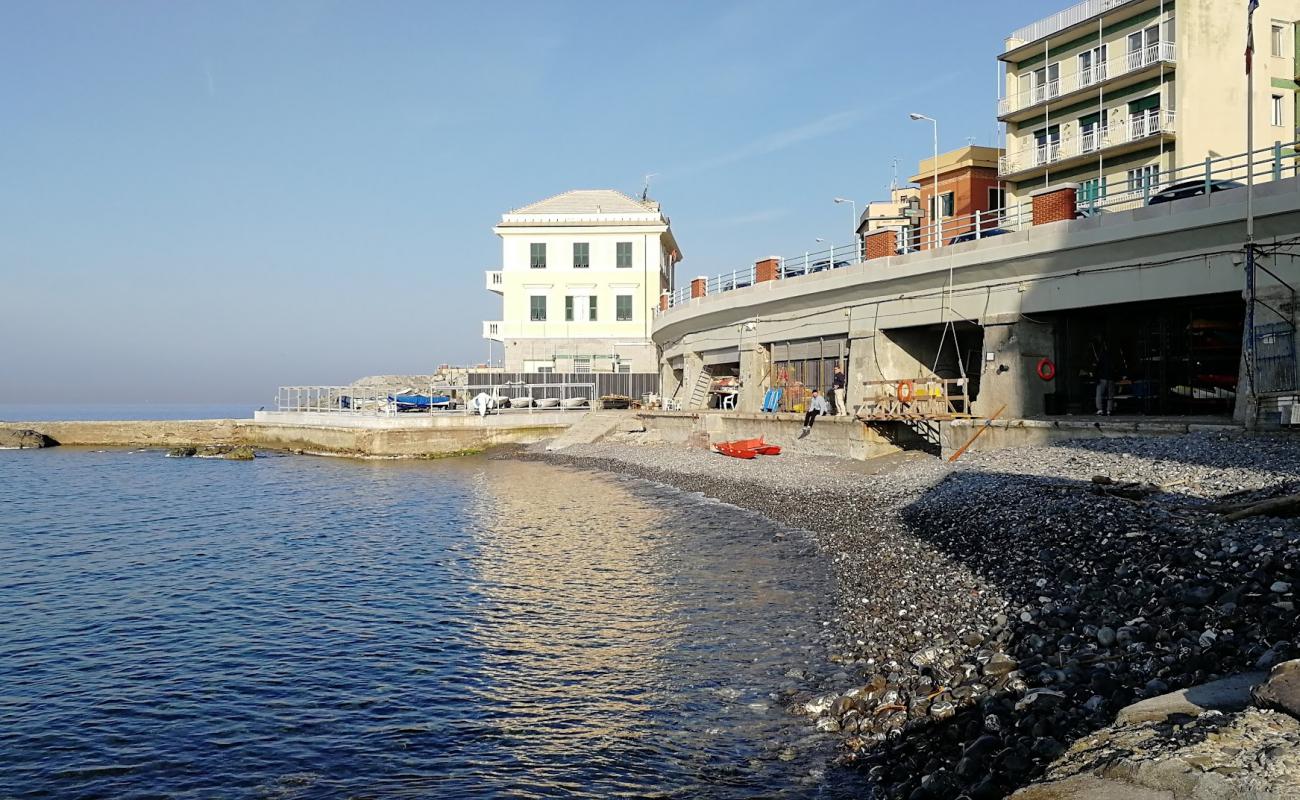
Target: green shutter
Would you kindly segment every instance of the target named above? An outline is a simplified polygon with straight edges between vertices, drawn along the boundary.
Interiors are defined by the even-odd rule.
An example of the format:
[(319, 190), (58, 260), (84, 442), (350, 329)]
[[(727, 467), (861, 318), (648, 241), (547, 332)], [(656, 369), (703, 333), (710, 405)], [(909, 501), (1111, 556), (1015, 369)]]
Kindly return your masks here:
[(1099, 112), (1095, 112), (1084, 116), (1079, 119), (1079, 124), (1081, 127), (1085, 127), (1099, 124), (1101, 116)]
[(594, 322), (597, 320), (597, 297), (594, 295), (589, 296), (589, 315), (588, 320)]
[(1128, 103), (1129, 114), (1132, 115), (1155, 109), (1159, 109), (1161, 104), (1161, 97), (1160, 93), (1156, 93), (1132, 102)]
[(565, 296), (565, 321), (574, 322), (574, 296)]

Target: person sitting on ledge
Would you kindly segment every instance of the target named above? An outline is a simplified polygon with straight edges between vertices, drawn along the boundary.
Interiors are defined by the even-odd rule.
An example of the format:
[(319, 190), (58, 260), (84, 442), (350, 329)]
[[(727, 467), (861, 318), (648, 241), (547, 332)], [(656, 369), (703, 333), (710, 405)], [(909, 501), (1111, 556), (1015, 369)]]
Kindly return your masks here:
[(817, 416), (828, 414), (830, 410), (826, 400), (821, 395), (819, 391), (813, 390), (808, 410), (805, 415), (803, 422), (803, 427), (799, 438), (803, 438), (809, 434)]

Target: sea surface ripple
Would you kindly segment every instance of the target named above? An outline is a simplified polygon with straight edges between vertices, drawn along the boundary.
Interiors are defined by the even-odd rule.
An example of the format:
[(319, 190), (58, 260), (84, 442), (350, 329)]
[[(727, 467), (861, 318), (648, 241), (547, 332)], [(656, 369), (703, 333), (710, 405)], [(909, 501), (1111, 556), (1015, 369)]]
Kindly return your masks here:
[(829, 767), (834, 745), (785, 712), (778, 690), (790, 669), (823, 670), (822, 626), (831, 578), (804, 537), (734, 508), (653, 485), (540, 464), (475, 458), (413, 464), (272, 456), (252, 462), (164, 458), (161, 451), (59, 449), (0, 452), (0, 798), (849, 797), (854, 780)]

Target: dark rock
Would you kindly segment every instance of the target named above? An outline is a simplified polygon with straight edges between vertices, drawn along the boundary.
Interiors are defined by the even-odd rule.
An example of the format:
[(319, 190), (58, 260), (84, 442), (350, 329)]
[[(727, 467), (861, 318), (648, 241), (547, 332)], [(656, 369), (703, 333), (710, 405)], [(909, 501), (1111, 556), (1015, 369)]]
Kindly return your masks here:
[(1274, 666), (1271, 671), (1267, 680), (1254, 688), (1250, 694), (1256, 706), (1286, 713), (1294, 717), (1300, 718), (1300, 660), (1292, 660)]
[(5, 428), (0, 428), (0, 449), (33, 449), (53, 446), (57, 444), (53, 439), (37, 431), (29, 429)]
[(252, 448), (245, 445), (208, 445), (198, 449), (195, 455), (202, 458), (218, 458), (228, 460), (253, 460), (256, 456)]

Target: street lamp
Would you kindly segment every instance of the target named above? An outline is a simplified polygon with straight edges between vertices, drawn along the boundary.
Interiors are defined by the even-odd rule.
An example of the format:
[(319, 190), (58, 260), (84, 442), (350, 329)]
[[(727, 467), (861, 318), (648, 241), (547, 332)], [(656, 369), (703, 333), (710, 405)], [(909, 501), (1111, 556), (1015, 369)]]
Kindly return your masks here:
[(834, 204), (842, 204), (846, 202), (850, 204), (853, 218), (853, 228), (852, 232), (855, 245), (855, 260), (861, 261), (860, 244), (860, 239), (858, 235), (858, 218), (856, 210), (856, 201), (840, 197), (834, 197)]
[(924, 114), (912, 113), (908, 117), (914, 121), (928, 121), (932, 123), (933, 129), (933, 150), (934, 192), (932, 200), (933, 218), (932, 223), (935, 227), (936, 237), (936, 246), (942, 246), (943, 241), (942, 228), (942, 211), (939, 194), (938, 136), (938, 125), (937, 120)]

